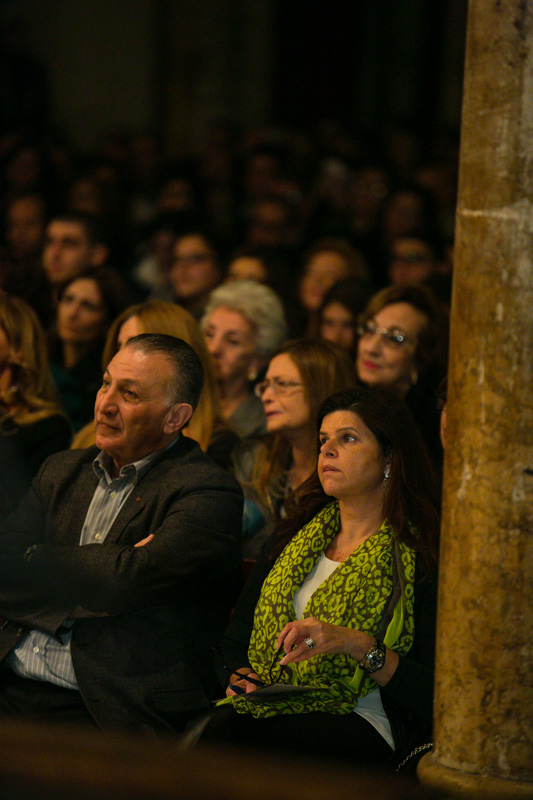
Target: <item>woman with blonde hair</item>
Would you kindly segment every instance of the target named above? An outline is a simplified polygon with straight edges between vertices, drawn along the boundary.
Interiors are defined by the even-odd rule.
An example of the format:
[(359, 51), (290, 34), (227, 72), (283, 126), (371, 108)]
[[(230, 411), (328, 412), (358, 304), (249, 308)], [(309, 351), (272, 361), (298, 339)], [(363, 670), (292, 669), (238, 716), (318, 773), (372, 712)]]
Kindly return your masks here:
[(45, 336), (37, 316), (31, 307), (19, 298), (8, 295), (0, 290), (0, 449), (3, 466), (0, 490), (0, 510), (5, 511), (11, 510), (27, 487), (45, 459), (54, 452), (68, 448), (72, 434), (70, 426), (57, 401), (49, 371)]
[[(150, 300), (144, 303), (131, 306), (118, 316), (110, 327), (104, 348), (102, 361), (104, 370), (116, 353), (125, 345), (128, 340), (141, 333), (154, 333), (171, 335), (182, 339), (191, 345), (200, 358), (204, 371), (204, 385), (198, 405), (184, 434), (198, 441), (202, 449), (206, 452), (218, 463), (225, 467), (229, 466), (230, 454), (238, 439), (237, 435), (227, 428), (221, 416), (217, 389), (213, 375), (210, 358), (199, 325), (189, 312), (175, 304), (158, 300)], [(95, 436), (94, 423), (89, 423), (76, 437), (73, 444), (74, 448), (86, 447), (94, 444)]]
[(290, 493), (297, 489), (316, 470), (317, 444), (314, 422), (319, 408), (325, 398), (337, 391), (354, 386), (356, 381), (352, 360), (346, 352), (328, 342), (308, 339), (298, 339), (287, 342), (277, 349), (268, 366), (265, 378), (256, 388), (256, 394), (261, 398), (267, 422), (267, 433), (265, 437), (241, 444), (234, 457), (235, 474), (243, 489), (246, 499), (243, 529), (245, 556), (253, 559), (272, 530), (276, 521), (284, 512), (284, 504)]

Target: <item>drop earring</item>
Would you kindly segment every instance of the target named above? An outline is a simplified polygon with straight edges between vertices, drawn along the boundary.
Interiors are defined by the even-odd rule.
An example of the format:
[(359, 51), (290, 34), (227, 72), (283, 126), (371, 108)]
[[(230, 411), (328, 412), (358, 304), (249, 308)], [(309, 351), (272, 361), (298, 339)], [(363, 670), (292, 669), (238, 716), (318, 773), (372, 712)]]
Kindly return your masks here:
[(387, 467), (384, 472), (383, 477), (383, 483), (384, 489), (387, 489), (389, 485), (390, 481), (390, 469), (391, 468)]

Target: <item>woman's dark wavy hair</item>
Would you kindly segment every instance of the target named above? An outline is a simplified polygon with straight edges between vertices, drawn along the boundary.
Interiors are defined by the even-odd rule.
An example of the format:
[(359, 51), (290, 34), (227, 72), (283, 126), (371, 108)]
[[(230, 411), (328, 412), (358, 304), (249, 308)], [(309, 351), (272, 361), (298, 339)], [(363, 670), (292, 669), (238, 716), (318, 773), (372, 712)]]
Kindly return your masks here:
[[(338, 392), (324, 400), (318, 415), (318, 431), (326, 415), (339, 411), (349, 411), (355, 413), (376, 437), (384, 456), (390, 458), (390, 478), (384, 496), (384, 515), (394, 530), (396, 538), (415, 548), (426, 570), (435, 562), (437, 557), (440, 517), (440, 501), (432, 463), (410, 411), (402, 400), (386, 390), (374, 387), (359, 387)], [(331, 501), (331, 497), (324, 493), (317, 472), (299, 487), (288, 504), (286, 518), (278, 525), (271, 557), (275, 559), (286, 545), (300, 529)]]

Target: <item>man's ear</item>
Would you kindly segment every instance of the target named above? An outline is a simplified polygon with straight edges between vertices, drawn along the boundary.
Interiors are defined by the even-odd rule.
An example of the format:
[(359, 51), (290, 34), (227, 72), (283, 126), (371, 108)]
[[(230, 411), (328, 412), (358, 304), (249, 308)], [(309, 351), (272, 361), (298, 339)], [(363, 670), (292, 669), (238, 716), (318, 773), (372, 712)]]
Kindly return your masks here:
[(181, 429), (187, 425), (192, 416), (193, 410), (192, 404), (184, 403), (176, 403), (171, 408), (166, 418), (164, 428), (164, 432), (168, 434), (177, 434)]

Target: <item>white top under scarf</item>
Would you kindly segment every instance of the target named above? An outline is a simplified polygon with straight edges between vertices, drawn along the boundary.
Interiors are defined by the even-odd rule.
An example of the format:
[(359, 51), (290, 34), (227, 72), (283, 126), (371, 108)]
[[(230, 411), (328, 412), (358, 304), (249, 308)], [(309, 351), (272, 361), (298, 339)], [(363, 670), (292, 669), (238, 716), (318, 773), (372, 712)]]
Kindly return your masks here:
[[(315, 566), (293, 598), (293, 605), (296, 617), (301, 620), (307, 603), (316, 590), (334, 571), (341, 563), (328, 559), (323, 552)], [(375, 689), (359, 700), (354, 711), (368, 721), (381, 735), (393, 750), (395, 749), (390, 723), (382, 704), (379, 688)]]

